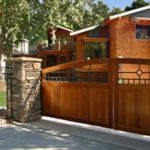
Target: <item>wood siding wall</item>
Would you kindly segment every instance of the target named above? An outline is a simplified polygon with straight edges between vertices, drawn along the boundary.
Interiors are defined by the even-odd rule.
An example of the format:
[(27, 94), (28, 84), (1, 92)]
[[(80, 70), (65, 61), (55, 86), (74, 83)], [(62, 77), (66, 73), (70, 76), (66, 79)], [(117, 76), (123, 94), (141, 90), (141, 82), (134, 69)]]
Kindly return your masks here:
[(111, 58), (119, 58), (117, 57), (122, 56), (125, 58), (145, 58), (149, 59), (150, 57), (150, 39), (136, 39), (136, 23), (132, 21), (130, 17), (122, 17), (124, 18), (117, 19), (111, 22), (109, 26), (110, 37), (111, 45), (110, 43)]

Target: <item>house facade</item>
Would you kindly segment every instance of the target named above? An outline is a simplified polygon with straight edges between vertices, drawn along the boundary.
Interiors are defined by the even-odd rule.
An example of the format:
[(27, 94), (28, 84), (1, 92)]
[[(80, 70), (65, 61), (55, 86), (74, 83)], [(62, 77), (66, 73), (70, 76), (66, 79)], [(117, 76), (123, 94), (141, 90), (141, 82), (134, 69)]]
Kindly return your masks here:
[[(70, 33), (71, 36), (75, 38), (76, 44), (76, 53), (77, 59), (83, 59), (104, 58), (140, 58), (149, 59), (150, 57), (150, 6), (145, 6), (147, 7), (144, 7), (133, 10), (116, 15), (112, 16), (105, 20), (103, 25), (99, 25), (91, 27)], [(99, 53), (98, 51), (99, 48)]]
[(118, 15), (112, 16), (109, 17), (108, 20), (105, 21), (105, 24), (109, 26), (110, 44), (110, 53), (112, 58), (115, 58), (120, 56), (124, 58), (140, 58), (149, 59), (150, 57), (150, 6), (146, 6), (146, 7), (141, 8), (126, 12)]
[(146, 6), (141, 8), (136, 9), (112, 16), (111, 16), (104, 21), (103, 25), (97, 25), (86, 28), (76, 31), (60, 26), (59, 26), (54, 30), (50, 28), (48, 30), (48, 47), (42, 46), (38, 46), (37, 54), (33, 55), (36, 57), (39, 57), (43, 59), (43, 68), (63, 63), (69, 62), (75, 60), (87, 60), (91, 59), (114, 58), (133, 58), (150, 59), (150, 6)]
[(69, 29), (61, 26), (57, 26), (57, 28), (55, 30), (50, 28), (48, 30), (48, 47), (43, 46), (39, 46), (38, 48), (38, 52), (37, 57), (43, 58), (41, 59), (43, 60), (42, 67), (44, 68), (49, 66), (53, 66), (59, 64), (68, 62), (72, 60), (74, 48), (74, 43), (73, 39), (70, 35), (70, 33), (73, 31)]

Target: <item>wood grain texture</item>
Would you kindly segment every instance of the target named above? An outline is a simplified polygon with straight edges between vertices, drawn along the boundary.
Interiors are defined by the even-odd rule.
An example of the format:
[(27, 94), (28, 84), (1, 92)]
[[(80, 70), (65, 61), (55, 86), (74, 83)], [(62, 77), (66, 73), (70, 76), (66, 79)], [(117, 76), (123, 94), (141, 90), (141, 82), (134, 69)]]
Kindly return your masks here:
[(85, 37), (80, 38), (85, 42), (108, 42), (109, 40), (109, 38), (93, 38)]
[(109, 92), (108, 88), (98, 88), (92, 87), (94, 88), (90, 88), (88, 93), (89, 101), (90, 121), (97, 122), (101, 121), (102, 122), (107, 125), (109, 124), (109, 114), (110, 110), (109, 106), (110, 102), (109, 96)]
[(45, 80), (43, 90), (43, 114), (47, 115), (48, 116), (53, 116), (62, 117), (74, 120), (81, 120), (81, 122), (87, 122), (91, 123), (100, 124), (108, 127), (110, 124), (109, 111), (110, 113), (110, 103), (108, 85), (104, 85), (104, 84), (100, 86), (97, 84), (90, 85), (85, 83), (81, 83), (76, 85), (76, 83), (62, 83), (62, 85), (59, 81), (59, 84), (54, 82), (51, 85), (51, 82), (46, 82)]
[(120, 85), (118, 89), (118, 93), (117, 110), (117, 123), (118, 129), (122, 129), (126, 130), (135, 131), (141, 133), (149, 133), (150, 135), (150, 115), (150, 86), (141, 87), (138, 85), (127, 85), (129, 86)]
[[(120, 63), (124, 65), (123, 71), (132, 71), (136, 72), (137, 68), (136, 66), (144, 66), (140, 69), (145, 72), (149, 71), (150, 64), (150, 60), (140, 59), (105, 59), (100, 61), (98, 60), (79, 61), (75, 61), (70, 63), (52, 67), (43, 70), (42, 86), (43, 94), (43, 114), (50, 116), (54, 116), (62, 118), (70, 119), (75, 121), (86, 122), (92, 124), (94, 124), (116, 129), (144, 134), (150, 134), (150, 84), (134, 83), (123, 84), (118, 82), (119, 73), (118, 72)], [(82, 71), (88, 69), (88, 64), (98, 65), (100, 64), (106, 66), (101, 68), (95, 67), (100, 71), (107, 71), (109, 79), (107, 83), (77, 82), (72, 82), (48, 81), (44, 78), (45, 74), (53, 71), (75, 67), (83, 65)], [(132, 63), (134, 67), (130, 67)], [(130, 79), (133, 76), (130, 74)], [(148, 79), (150, 78), (148, 75)]]
[[(102, 60), (96, 59), (92, 59), (94, 60), (80, 60), (69, 62), (70, 63), (61, 64), (54, 66), (43, 69), (42, 70), (42, 74), (44, 74), (60, 70), (63, 70), (75, 67), (81, 67), (83, 66), (88, 67), (85, 65), (91, 65), (89, 66), (94, 65), (99, 65), (99, 67), (106, 65), (105, 66), (109, 63), (109, 60), (107, 59), (100, 59)], [(105, 71), (109, 69), (105, 67), (105, 68), (104, 72)], [(104, 68), (103, 66), (102, 69)]]

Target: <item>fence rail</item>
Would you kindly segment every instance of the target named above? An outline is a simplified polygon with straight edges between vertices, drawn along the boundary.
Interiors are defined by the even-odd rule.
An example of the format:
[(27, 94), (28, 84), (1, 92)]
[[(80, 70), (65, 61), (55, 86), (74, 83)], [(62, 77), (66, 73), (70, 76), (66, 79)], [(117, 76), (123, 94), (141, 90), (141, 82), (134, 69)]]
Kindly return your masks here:
[(150, 84), (150, 60), (140, 59), (104, 59), (102, 60), (87, 60), (75, 61), (65, 64), (55, 66), (47, 68), (42, 70), (43, 78), (44, 79), (51, 81), (56, 81), (83, 82), (94, 82), (105, 83), (111, 81), (110, 77), (110, 75), (112, 79), (115, 74), (117, 78), (117, 82), (120, 84)]
[(104, 83), (108, 82), (109, 79), (108, 75), (110, 70), (108, 70), (109, 68), (109, 61), (107, 60), (92, 60), (88, 61), (84, 60), (86, 61), (76, 61), (65, 64), (44, 69), (43, 68), (42, 74), (43, 72), (43, 76), (46, 80), (53, 81), (61, 81), (78, 82), (95, 82)]

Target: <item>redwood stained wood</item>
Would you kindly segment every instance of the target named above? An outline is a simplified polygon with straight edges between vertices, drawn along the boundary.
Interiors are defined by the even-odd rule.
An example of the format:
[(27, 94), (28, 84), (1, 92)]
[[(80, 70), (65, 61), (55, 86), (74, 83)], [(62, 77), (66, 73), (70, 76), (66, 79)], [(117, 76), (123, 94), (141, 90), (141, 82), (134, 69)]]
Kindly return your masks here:
[(87, 99), (86, 94), (86, 87), (81, 87), (77, 88), (71, 87), (60, 87), (60, 97), (58, 105), (59, 105), (59, 112), (61, 116), (67, 116), (71, 118), (86, 120), (88, 120), (88, 103), (86, 97)]
[(91, 86), (90, 84), (82, 83), (76, 85), (76, 83), (71, 84), (69, 83), (60, 83), (55, 82), (51, 83), (51, 82), (44, 81), (45, 87), (43, 93), (43, 108), (47, 107), (45, 111), (45, 109), (43, 109), (45, 115), (50, 115), (60, 117), (69, 118), (75, 120), (82, 120), (82, 122), (96, 123), (108, 127), (110, 126), (109, 117), (110, 107), (110, 103), (108, 91), (108, 85), (102, 84), (103, 85), (94, 84)]
[(109, 38), (93, 38), (85, 37), (80, 38), (85, 42), (108, 42), (109, 40)]
[(87, 36), (87, 34), (82, 34), (78, 36), (77, 35), (76, 41), (77, 45), (76, 45), (77, 59), (78, 60), (83, 60), (84, 58), (84, 41), (83, 43), (82, 38)]
[(95, 88), (90, 88), (88, 91), (89, 103), (90, 119), (89, 117), (90, 121), (97, 122), (101, 121), (103, 124), (108, 125), (110, 124), (109, 119), (110, 116), (109, 115), (110, 110), (109, 105), (110, 103), (109, 92), (108, 88), (97, 88), (93, 87)]
[(120, 85), (118, 91), (119, 94), (118, 99), (118, 104), (117, 108), (118, 128), (121, 129), (126, 129), (130, 128), (130, 130), (135, 130), (139, 132), (141, 131), (145, 132), (144, 131), (150, 132), (150, 116), (149, 118), (150, 110), (150, 94), (149, 89), (150, 91), (150, 85), (149, 87), (147, 86), (144, 88), (139, 86), (137, 89), (137, 84), (135, 87), (130, 85), (125, 87)]
[[(125, 58), (142, 58), (149, 59), (150, 57), (150, 40), (148, 39), (136, 39), (136, 24), (143, 24), (141, 21), (141, 23), (137, 23), (133, 21), (133, 19), (129, 16), (125, 16), (127, 17), (118, 18), (111, 21), (110, 21), (108, 25), (109, 25), (110, 43), (110, 50), (111, 58), (119, 58), (117, 57), (122, 56)], [(144, 25), (149, 25), (149, 22), (144, 20)]]
[[(43, 108), (44, 114), (50, 116), (55, 116), (75, 120), (79, 120), (82, 122), (86, 122), (116, 129), (145, 134), (150, 134), (150, 116), (149, 118), (150, 110), (150, 84), (119, 84), (118, 82), (119, 64), (134, 64), (138, 65), (141, 64), (145, 69), (145, 65), (147, 65), (146, 70), (149, 69), (150, 60), (140, 59), (106, 59), (100, 60), (77, 61), (48, 68), (42, 70), (43, 77), (42, 79), (43, 101)], [(108, 66), (104, 68), (100, 68), (100, 71), (107, 71), (109, 74), (109, 79), (108, 83), (104, 83), (68, 82), (64, 82), (46, 81), (44, 77), (47, 73), (57, 71), (63, 69), (68, 69), (73, 67), (86, 66), (81, 68), (87, 69), (87, 65), (104, 65)], [(129, 68), (123, 68), (128, 69)]]
[(111, 126), (116, 129), (117, 129), (117, 123), (118, 121), (116, 115), (117, 117), (117, 111), (116, 111), (118, 96), (118, 73), (117, 75), (118, 71), (118, 60), (116, 59), (111, 59), (110, 64), (111, 71), (110, 72), (110, 83), (109, 87), (110, 85), (109, 89), (111, 92), (110, 91), (111, 103), (111, 107), (109, 107), (113, 110), (111, 110), (112, 114), (110, 114), (111, 120)]
[[(57, 103), (56, 103), (57, 101), (56, 96), (57, 98), (57, 94), (56, 87), (49, 87), (49, 86), (45, 81), (44, 86), (42, 90), (43, 94), (43, 100), (44, 98), (43, 105), (44, 115), (49, 115), (53, 113), (57, 112)], [(50, 107), (47, 107), (48, 106)]]
[(82, 60), (74, 61), (64, 64), (62, 64), (51, 67), (46, 68), (42, 70), (43, 75), (44, 74), (55, 71), (66, 69), (73, 67), (79, 67), (85, 65), (89, 65), (93, 64), (91, 65), (98, 64), (104, 64), (105, 63), (106, 64), (110, 61), (107, 59), (102, 59), (100, 60), (97, 59), (93, 60)]
[(47, 55), (45, 56), (50, 55), (64, 55), (65, 56), (69, 54), (70, 52), (71, 54), (71, 50), (43, 50), (41, 51), (40, 51), (38, 55), (39, 55), (39, 57), (43, 56)]

